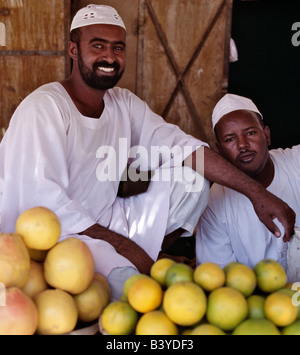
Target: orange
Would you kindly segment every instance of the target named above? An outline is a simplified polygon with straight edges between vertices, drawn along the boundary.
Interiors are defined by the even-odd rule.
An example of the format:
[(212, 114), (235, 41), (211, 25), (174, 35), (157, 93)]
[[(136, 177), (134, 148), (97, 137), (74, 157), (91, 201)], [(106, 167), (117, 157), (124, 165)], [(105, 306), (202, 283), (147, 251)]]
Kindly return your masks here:
[(66, 291), (72, 294), (78, 294), (84, 291), (90, 284), (94, 276), (95, 271), (94, 268), (94, 259), (87, 245), (79, 239), (71, 237), (55, 245), (48, 253), (44, 263), (45, 277), (48, 284), (55, 288), (58, 288)]
[(58, 241), (60, 237), (61, 233), (61, 226), (60, 221), (54, 212), (47, 208), (38, 206), (27, 210), (20, 215), (17, 220), (15, 229), (17, 233), (21, 235), (27, 247), (30, 248), (40, 250), (47, 250), (53, 247)]
[(232, 265), (228, 270), (226, 274), (226, 285), (227, 287), (231, 287), (238, 290), (239, 291), (246, 297), (250, 296), (254, 291), (257, 285), (256, 276), (253, 270), (247, 266), (242, 264), (235, 264), (237, 265)]
[(211, 324), (203, 324), (196, 327), (191, 331), (189, 335), (226, 335), (224, 331), (221, 329)]
[(100, 319), (99, 318), (100, 330), (102, 326), (106, 332), (111, 335), (128, 335), (133, 334), (138, 320), (138, 313), (126, 302), (120, 301), (116, 301), (109, 304), (104, 310)]
[(241, 292), (232, 288), (227, 287), (223, 287), (215, 290), (211, 293), (208, 298), (207, 317), (208, 322), (224, 330), (228, 331), (232, 330), (246, 318), (248, 314), (248, 306), (247, 302), (245, 298)]
[(48, 286), (44, 276), (44, 271), (43, 264), (38, 263), (32, 260), (31, 261), (31, 265), (28, 278), (25, 284), (22, 289), (24, 293), (28, 295), (29, 297), (33, 298), (38, 294), (48, 288)]
[(298, 308), (292, 304), (292, 300), (290, 296), (284, 293), (280, 292), (276, 292), (271, 294), (266, 298), (264, 308), (266, 318), (273, 322), (276, 325), (280, 327), (284, 327), (288, 326), (294, 322), (295, 322), (298, 316)]
[(165, 279), (165, 283), (167, 287), (169, 287), (175, 283), (178, 282), (188, 281), (192, 282), (193, 280), (193, 269), (189, 266), (185, 264), (181, 263), (176, 263), (172, 265), (171, 265), (167, 271), (166, 274)]
[(236, 327), (232, 334), (233, 335), (280, 335), (280, 332), (276, 326), (270, 321), (266, 319), (250, 319), (246, 320)]
[(152, 266), (150, 272), (150, 276), (158, 282), (159, 282), (161, 286), (165, 287), (166, 285), (165, 279), (166, 275), (167, 272), (170, 267), (171, 266), (175, 264), (175, 261), (167, 258), (163, 258), (155, 262)]
[(74, 300), (72, 296), (66, 292), (62, 290), (56, 289), (48, 289), (38, 294), (35, 298), (36, 305), (38, 310), (38, 334), (43, 335), (58, 335), (68, 333), (72, 331), (75, 327), (77, 323), (78, 317), (78, 313), (76, 305)]
[(270, 259), (265, 259), (260, 262), (254, 267), (254, 271), (256, 275), (257, 279), (258, 286), (263, 292), (270, 293), (274, 292), (285, 286), (287, 280), (287, 276), (285, 271), (281, 264), (274, 260)]
[(136, 335), (178, 335), (178, 329), (176, 325), (168, 318), (164, 312), (157, 310), (144, 314), (139, 320), (136, 327)]
[(264, 310), (265, 297), (264, 297), (260, 295), (251, 295), (247, 300), (249, 311), (248, 317), (250, 318), (257, 319), (263, 318), (265, 317)]
[(124, 300), (127, 301), (128, 301), (128, 293), (130, 288), (134, 282), (142, 278), (146, 278), (150, 277), (144, 274), (136, 274), (131, 276), (125, 281), (123, 288), (123, 295), (122, 295)]
[(214, 290), (223, 286), (225, 282), (225, 273), (217, 264), (209, 262), (202, 264), (198, 266), (194, 272), (194, 281), (205, 290), (205, 291), (210, 292)]
[(297, 320), (297, 321), (288, 326), (283, 328), (282, 331), (282, 335), (300, 335), (300, 320)]
[(0, 234), (0, 282), (4, 284), (7, 288), (11, 287), (15, 287), (22, 288), (25, 284), (29, 275), (30, 267), (30, 257), (27, 249), (22, 239), (19, 235), (15, 234)]
[(232, 262), (228, 264), (227, 264), (223, 269), (226, 274), (230, 269), (232, 267), (237, 265), (241, 265), (241, 263), (237, 262)]
[(300, 306), (298, 296), (299, 298), (299, 293), (295, 290), (293, 290), (289, 288), (283, 288), (278, 291), (278, 292), (282, 292), (287, 294), (292, 298), (292, 302), (298, 310), (298, 319), (300, 319)]
[(159, 283), (153, 279), (149, 277), (145, 277), (137, 280), (132, 284), (128, 292), (128, 302), (137, 312), (141, 313), (145, 313), (150, 312), (156, 309), (161, 305), (163, 297), (163, 292), (161, 287)]
[(184, 282), (179, 282), (175, 283), (166, 290), (164, 297), (163, 304), (163, 308), (168, 317), (176, 324), (182, 326), (191, 326), (201, 321), (205, 314), (207, 305), (207, 301), (206, 296), (202, 288), (193, 282), (186, 281)]

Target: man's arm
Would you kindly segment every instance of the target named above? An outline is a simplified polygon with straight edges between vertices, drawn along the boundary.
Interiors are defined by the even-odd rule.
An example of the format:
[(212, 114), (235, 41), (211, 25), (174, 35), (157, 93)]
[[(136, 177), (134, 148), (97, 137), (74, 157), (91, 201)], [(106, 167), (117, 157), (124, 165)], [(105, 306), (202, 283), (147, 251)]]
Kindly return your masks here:
[(150, 274), (150, 269), (154, 262), (144, 250), (131, 240), (125, 237), (97, 224), (95, 224), (86, 230), (78, 234), (86, 235), (94, 239), (99, 239), (105, 241), (113, 246), (119, 254), (123, 256), (128, 259), (131, 263), (135, 265), (139, 272), (145, 274)]
[[(191, 167), (210, 181), (233, 189), (247, 196), (251, 201), (257, 215), (261, 221), (276, 237), (282, 236), (279, 229), (273, 221), (276, 217), (285, 229), (284, 241), (289, 241), (293, 234), (295, 222), (295, 213), (287, 204), (277, 197), (269, 192), (260, 184), (232, 165), (216, 152), (206, 147), (202, 147), (185, 160), (184, 164)], [(204, 155), (204, 172), (203, 169), (203, 153)]]

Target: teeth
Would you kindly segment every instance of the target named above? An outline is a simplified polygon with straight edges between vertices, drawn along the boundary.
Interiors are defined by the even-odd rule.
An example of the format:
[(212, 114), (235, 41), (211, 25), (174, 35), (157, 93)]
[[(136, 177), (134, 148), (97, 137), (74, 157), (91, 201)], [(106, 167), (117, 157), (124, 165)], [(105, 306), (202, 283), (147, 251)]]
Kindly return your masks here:
[(105, 71), (103, 72), (110, 73), (114, 71), (114, 68), (100, 67), (98, 67), (98, 70)]

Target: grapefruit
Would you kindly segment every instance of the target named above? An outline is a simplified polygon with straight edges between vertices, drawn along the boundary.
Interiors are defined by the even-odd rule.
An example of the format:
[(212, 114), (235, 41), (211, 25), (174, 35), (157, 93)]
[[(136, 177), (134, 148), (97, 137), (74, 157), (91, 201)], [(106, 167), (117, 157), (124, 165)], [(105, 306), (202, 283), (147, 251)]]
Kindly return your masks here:
[(251, 295), (247, 300), (249, 311), (248, 317), (251, 318), (256, 319), (265, 318), (264, 307), (265, 299), (266, 298), (260, 295)]
[(256, 276), (254, 272), (251, 268), (246, 265), (242, 264), (235, 264), (237, 265), (232, 265), (228, 270), (226, 274), (226, 286), (229, 287), (236, 289), (242, 293), (245, 297), (249, 297), (254, 291), (257, 285)]
[(245, 298), (241, 292), (235, 289), (227, 287), (223, 287), (213, 291), (208, 297), (207, 318), (208, 322), (226, 331), (232, 330), (238, 326), (243, 320), (245, 320), (248, 314), (248, 306), (247, 302)]
[(211, 324), (203, 324), (196, 327), (191, 331), (189, 335), (226, 335), (226, 333), (221, 329)]
[(266, 319), (247, 319), (239, 325), (236, 328), (233, 332), (232, 335), (280, 335), (280, 332), (276, 326), (270, 321)]
[(153, 279), (149, 277), (145, 277), (137, 280), (132, 284), (128, 292), (128, 302), (137, 312), (141, 313), (145, 313), (150, 312), (156, 309), (161, 305), (163, 297), (163, 292), (161, 287), (159, 283)]
[(22, 289), (24, 293), (28, 295), (29, 297), (33, 298), (39, 293), (47, 289), (48, 288), (48, 284), (46, 282), (44, 275), (44, 271), (43, 264), (38, 263), (32, 260), (31, 259), (31, 264), (29, 274), (27, 281), (23, 287)]
[(270, 293), (274, 292), (282, 288), (286, 285), (287, 277), (286, 273), (284, 269), (281, 264), (274, 260), (270, 259), (265, 259), (260, 262), (254, 267), (254, 271), (256, 275), (257, 279), (258, 286), (263, 292)]
[(109, 304), (104, 310), (101, 317), (99, 319), (99, 326), (100, 330), (103, 327), (106, 332), (111, 335), (128, 335), (133, 334), (138, 320), (138, 313), (126, 302), (120, 301), (116, 301)]
[(162, 287), (165, 287), (166, 285), (165, 279), (166, 275), (167, 272), (170, 267), (171, 266), (175, 264), (175, 261), (172, 260), (167, 258), (163, 258), (155, 262), (152, 266), (150, 272), (150, 276), (158, 282), (159, 282)]
[(68, 293), (62, 290), (56, 289), (48, 289), (38, 294), (35, 298), (36, 305), (38, 310), (38, 327), (37, 332), (41, 335), (59, 335), (68, 333), (74, 330), (77, 323), (78, 317), (78, 313), (76, 305), (74, 300), (72, 296)]
[(58, 241), (60, 237), (61, 231), (61, 226), (60, 221), (54, 212), (47, 208), (38, 206), (27, 210), (20, 215), (17, 220), (15, 229), (16, 233), (21, 235), (27, 247), (32, 249), (43, 250), (47, 250), (53, 247)]
[(178, 329), (176, 325), (169, 319), (163, 311), (157, 310), (145, 314), (140, 318), (137, 324), (136, 329), (136, 335), (178, 335)]
[(107, 293), (108, 302), (110, 301), (111, 297), (111, 289), (109, 284), (107, 280), (103, 275), (99, 273), (95, 273), (94, 275), (94, 279), (92, 280), (96, 281), (101, 284), (106, 291)]
[(225, 272), (216, 264), (209, 262), (202, 264), (198, 266), (194, 272), (194, 281), (205, 290), (205, 291), (210, 292), (218, 288), (223, 286), (225, 282)]
[(150, 276), (146, 276), (148, 275), (138, 273), (138, 274), (133, 275), (128, 278), (125, 282), (123, 288), (123, 297), (125, 301), (128, 301), (128, 294), (129, 290), (135, 281), (136, 281), (142, 278), (146, 278)]
[(165, 276), (165, 283), (167, 287), (169, 287), (175, 283), (178, 282), (188, 281), (192, 282), (193, 280), (193, 269), (189, 266), (185, 264), (181, 263), (176, 263), (172, 265), (171, 265), (168, 269)]
[(163, 301), (163, 308), (167, 316), (176, 324), (182, 326), (191, 326), (201, 321), (205, 314), (207, 305), (207, 301), (206, 296), (202, 288), (193, 282), (186, 281), (184, 282), (179, 282), (175, 283), (166, 290)]
[(282, 335), (300, 335), (300, 320), (297, 320), (297, 321), (288, 326), (283, 328), (282, 331)]
[(0, 282), (4, 284), (7, 288), (11, 287), (15, 287), (22, 288), (25, 284), (27, 280), (29, 274), (30, 266), (30, 257), (27, 249), (22, 239), (19, 235), (15, 234), (0, 234)]
[(37, 309), (34, 303), (31, 298), (26, 295), (23, 291), (16, 287), (6, 288), (6, 306), (0, 306), (0, 335), (33, 335), (36, 331), (38, 323), (38, 314)]
[(53, 247), (48, 253), (44, 263), (45, 277), (48, 284), (55, 288), (58, 288), (66, 291), (72, 294), (78, 294), (84, 291), (90, 284), (94, 276), (95, 271), (94, 268), (94, 259), (87, 245), (79, 239), (72, 237), (64, 240)]

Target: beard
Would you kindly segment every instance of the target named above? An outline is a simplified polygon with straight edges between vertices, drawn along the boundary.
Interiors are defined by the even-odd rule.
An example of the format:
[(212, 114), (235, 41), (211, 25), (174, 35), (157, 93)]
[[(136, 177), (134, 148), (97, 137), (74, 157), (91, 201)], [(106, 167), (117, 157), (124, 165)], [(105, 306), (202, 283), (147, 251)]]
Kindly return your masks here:
[[(124, 70), (120, 71), (120, 65), (116, 62), (110, 64), (104, 61), (100, 62), (94, 63), (92, 71), (87, 67), (83, 61), (80, 49), (78, 51), (78, 65), (80, 73), (82, 78), (86, 84), (94, 89), (98, 90), (105, 91), (112, 88), (116, 86), (116, 85), (122, 77)], [(111, 76), (105, 76), (107, 75), (100, 76), (96, 74), (98, 67), (115, 68), (115, 75)]]

